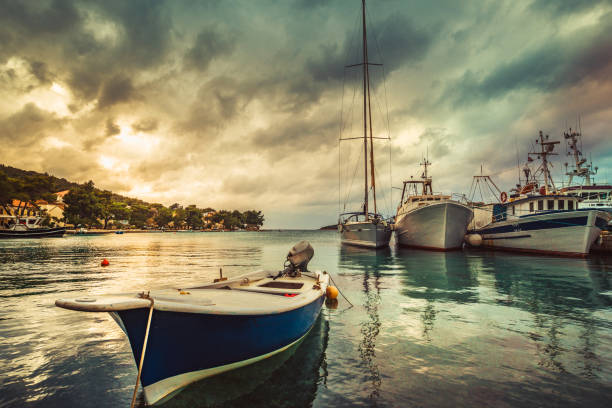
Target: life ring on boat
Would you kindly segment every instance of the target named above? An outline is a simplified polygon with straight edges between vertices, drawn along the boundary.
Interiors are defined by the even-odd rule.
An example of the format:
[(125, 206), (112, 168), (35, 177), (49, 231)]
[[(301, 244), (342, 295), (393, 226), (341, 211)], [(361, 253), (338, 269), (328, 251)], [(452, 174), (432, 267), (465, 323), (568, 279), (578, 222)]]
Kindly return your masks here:
[(541, 186), (539, 189), (539, 194), (542, 195), (546, 195), (546, 188), (545, 186)]
[(504, 203), (507, 201), (508, 197), (507, 198), (507, 193), (505, 192), (501, 192), (500, 197), (501, 202)]

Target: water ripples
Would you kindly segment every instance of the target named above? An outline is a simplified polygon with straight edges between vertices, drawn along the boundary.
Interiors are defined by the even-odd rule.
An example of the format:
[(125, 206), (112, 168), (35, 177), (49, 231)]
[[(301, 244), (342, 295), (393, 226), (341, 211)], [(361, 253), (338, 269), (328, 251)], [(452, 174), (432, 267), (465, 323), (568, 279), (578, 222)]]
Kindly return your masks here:
[[(255, 365), (194, 384), (167, 403), (166, 407), (221, 406), (243, 407), (348, 406), (547, 406), (607, 406), (612, 396), (612, 264), (609, 258), (571, 259), (539, 257), (476, 251), (441, 253), (392, 248), (375, 251), (340, 246), (334, 231), (273, 231), (267, 232), (130, 234), (0, 242), (0, 385), (0, 407), (128, 406), (137, 370), (124, 335), (108, 315), (71, 312), (54, 307), (54, 299), (84, 292), (90, 294), (138, 291), (170, 286), (179, 287), (210, 281), (222, 270), (225, 277), (256, 269), (279, 270), (291, 245), (307, 238), (316, 250), (310, 269), (326, 269), (355, 306), (351, 308), (341, 298), (337, 309), (325, 309), (312, 332), (298, 347)], [(101, 268), (101, 259), (110, 259), (110, 266)]]

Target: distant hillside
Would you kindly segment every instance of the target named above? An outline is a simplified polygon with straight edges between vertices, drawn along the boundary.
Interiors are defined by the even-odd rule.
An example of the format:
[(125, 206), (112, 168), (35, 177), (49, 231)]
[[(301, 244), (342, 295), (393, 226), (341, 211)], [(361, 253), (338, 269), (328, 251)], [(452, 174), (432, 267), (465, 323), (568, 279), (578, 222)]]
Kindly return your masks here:
[(335, 230), (339, 227), (335, 224), (332, 225), (324, 226), (319, 229), (321, 230)]
[[(26, 181), (30, 178), (35, 177), (44, 180), (46, 185), (48, 185), (48, 193), (55, 193), (59, 191), (68, 190), (75, 188), (80, 184), (69, 181), (64, 178), (59, 178), (47, 173), (41, 173), (34, 171), (20, 169), (0, 164), (0, 172), (3, 172), (8, 177), (22, 181)], [(112, 196), (113, 201), (122, 202), (130, 205), (139, 204), (151, 206), (151, 204), (139, 199), (123, 196), (113, 193)], [(102, 192), (104, 190), (96, 188), (96, 191)]]

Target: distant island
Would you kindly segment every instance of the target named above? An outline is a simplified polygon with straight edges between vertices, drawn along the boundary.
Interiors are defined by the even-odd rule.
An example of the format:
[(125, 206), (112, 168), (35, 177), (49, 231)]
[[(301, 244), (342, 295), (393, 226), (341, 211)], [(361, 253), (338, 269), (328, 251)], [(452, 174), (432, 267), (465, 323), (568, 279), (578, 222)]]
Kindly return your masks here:
[(338, 228), (337, 224), (333, 224), (333, 225), (324, 226), (319, 229), (321, 230), (336, 230)]
[(149, 203), (138, 199), (122, 196), (109, 191), (96, 188), (93, 181), (80, 184), (47, 174), (24, 170), (0, 164), (0, 229), (16, 218), (35, 215), (43, 218), (43, 225), (113, 229), (181, 229), (204, 230), (259, 230), (265, 219), (260, 210), (248, 210), (243, 212), (236, 210), (216, 210), (210, 207), (200, 208), (193, 204), (184, 206), (176, 202), (168, 207), (158, 203)]

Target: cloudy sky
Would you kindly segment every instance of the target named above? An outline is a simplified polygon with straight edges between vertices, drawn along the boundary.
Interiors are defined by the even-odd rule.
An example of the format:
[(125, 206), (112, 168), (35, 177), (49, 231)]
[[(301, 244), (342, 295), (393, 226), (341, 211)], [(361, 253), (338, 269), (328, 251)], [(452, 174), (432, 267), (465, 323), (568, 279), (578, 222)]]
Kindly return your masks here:
[[(263, 209), (269, 228), (313, 228), (336, 222), (339, 200), (354, 207), (362, 190), (359, 144), (343, 141), (339, 155), (338, 137), (359, 128), (360, 96), (355, 79), (359, 72), (344, 66), (359, 62), (360, 0), (91, 1), (61, 0), (35, 2), (0, 0), (0, 163), (25, 169), (43, 171), (78, 182), (93, 180), (96, 186), (152, 202), (192, 204), (217, 208)], [(370, 59), (385, 66), (372, 68), (374, 134), (393, 140), (375, 142), (380, 208), (389, 215), (400, 197), (396, 189), (391, 199), (389, 186), (401, 186), (401, 180), (419, 174), (419, 160), (428, 150), (435, 191), (467, 193), (480, 165), (507, 191), (516, 181), (517, 147), (522, 161), (540, 129), (559, 140), (562, 130), (581, 119), (585, 150), (600, 168), (599, 179), (612, 179), (612, 0), (447, 1), (369, 0), (368, 9)], [(563, 155), (555, 162), (555, 178), (561, 180)]]

